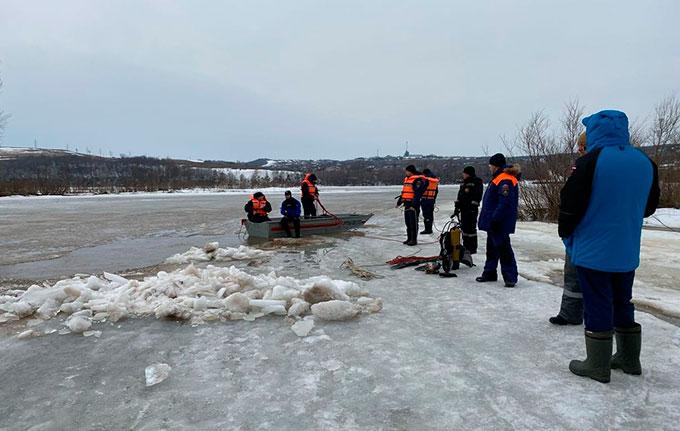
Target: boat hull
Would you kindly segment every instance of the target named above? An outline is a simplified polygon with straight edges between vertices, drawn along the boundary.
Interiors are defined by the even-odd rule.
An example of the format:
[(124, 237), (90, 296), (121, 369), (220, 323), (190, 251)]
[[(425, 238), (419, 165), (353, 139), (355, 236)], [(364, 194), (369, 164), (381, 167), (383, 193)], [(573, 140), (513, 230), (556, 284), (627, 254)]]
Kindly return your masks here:
[[(320, 235), (326, 235), (333, 234), (357, 228), (362, 226), (371, 218), (373, 214), (339, 214), (335, 216), (324, 215), (308, 219), (300, 218), (300, 230), (301, 236)], [(285, 231), (280, 224), (281, 218), (274, 218), (269, 221), (260, 223), (251, 222), (246, 219), (242, 219), (242, 224), (246, 227), (249, 237), (266, 239), (286, 237)], [(290, 224), (291, 233), (295, 231), (291, 223)]]

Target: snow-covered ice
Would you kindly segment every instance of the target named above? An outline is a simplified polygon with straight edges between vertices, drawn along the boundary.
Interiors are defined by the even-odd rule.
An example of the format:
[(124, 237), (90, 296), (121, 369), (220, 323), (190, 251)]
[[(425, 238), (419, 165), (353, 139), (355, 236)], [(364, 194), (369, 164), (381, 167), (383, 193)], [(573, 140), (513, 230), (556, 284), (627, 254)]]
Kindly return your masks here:
[[(277, 429), (379, 430), (400, 429), (437, 430), (466, 429), (674, 429), (680, 418), (680, 328), (640, 310), (636, 317), (643, 327), (642, 376), (631, 376), (615, 371), (608, 386), (570, 374), (568, 360), (584, 357), (583, 327), (553, 327), (546, 319), (557, 312), (561, 295), (560, 282), (564, 251), (553, 224), (520, 223), (513, 238), (521, 275), (517, 289), (504, 289), (501, 283), (475, 284), (480, 267), (459, 269), (457, 278), (444, 279), (409, 269), (391, 271), (383, 262), (400, 254), (436, 255), (435, 237), (421, 236), (419, 248), (402, 247), (403, 221), (401, 212), (394, 209), (391, 193), (351, 196), (376, 215), (361, 234), (338, 237), (329, 244), (274, 248), (261, 265), (248, 266), (248, 260), (183, 262), (177, 270), (158, 271), (135, 283), (148, 284), (149, 302), (142, 294), (114, 311), (134, 317), (113, 322), (99, 311), (80, 306), (75, 294), (89, 296), (88, 305), (135, 281), (108, 276), (81, 276), (33, 288), (26, 301), (18, 301), (20, 289), (2, 292), (3, 305), (27, 301), (21, 321), (15, 313), (0, 312), (8, 321), (0, 327), (0, 376), (0, 429)], [(678, 295), (680, 235), (662, 229), (643, 232), (642, 262), (634, 288), (636, 302), (646, 299), (672, 309), (680, 309)], [(92, 329), (102, 331), (100, 337), (40, 336), (19, 340), (15, 336), (30, 329), (42, 333), (62, 328), (62, 311), (45, 320), (36, 318), (37, 309), (49, 301), (42, 294), (58, 285), (65, 296), (71, 313), (91, 309)], [(184, 321), (156, 320), (150, 303), (163, 298), (162, 287), (172, 287), (186, 299), (178, 302), (177, 313), (191, 312), (190, 320), (215, 310), (245, 314), (244, 319), (191, 326)], [(335, 296), (357, 308), (383, 309), (378, 313), (338, 322), (315, 318), (310, 329), (310, 300)], [(139, 375), (148, 364), (171, 364), (171, 377), (149, 389)], [(362, 282), (339, 267), (348, 257), (384, 277)], [(130, 305), (144, 297), (148, 312), (138, 316)], [(287, 316), (254, 318), (267, 309), (280, 312), (283, 305)], [(244, 278), (265, 287), (235, 289)], [(219, 288), (210, 284), (219, 274), (228, 274)], [(51, 316), (59, 300), (44, 307), (41, 312)], [(303, 292), (316, 286), (317, 296), (305, 298)], [(449, 216), (440, 209), (437, 226)], [(309, 330), (302, 338), (291, 328)], [(294, 317), (296, 308), (304, 309), (302, 318)], [(213, 300), (224, 304), (223, 308), (212, 309)], [(450, 208), (451, 201), (443, 200), (439, 208)], [(480, 266), (484, 249), (474, 258)]]
[(654, 215), (644, 220), (644, 224), (645, 226), (661, 228), (667, 228), (678, 229), (680, 232), (680, 209), (674, 208), (658, 208)]

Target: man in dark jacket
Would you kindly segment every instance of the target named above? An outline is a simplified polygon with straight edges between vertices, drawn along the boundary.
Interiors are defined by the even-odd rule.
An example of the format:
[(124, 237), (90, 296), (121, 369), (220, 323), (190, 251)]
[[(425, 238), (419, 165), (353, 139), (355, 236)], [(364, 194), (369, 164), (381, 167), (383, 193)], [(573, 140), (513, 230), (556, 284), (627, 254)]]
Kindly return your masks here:
[(410, 246), (417, 245), (418, 223), (421, 199), (423, 194), (427, 188), (428, 183), (424, 176), (418, 172), (414, 165), (410, 165), (405, 168), (406, 177), (403, 184), (402, 191), (396, 206), (404, 205), (404, 215), (407, 232), (407, 240), (403, 243)]
[(307, 173), (305, 176), (301, 184), (301, 202), (303, 207), (305, 219), (315, 217), (317, 216), (316, 204), (319, 194), (318, 189), (316, 185), (318, 180), (316, 175), (313, 173)]
[(519, 175), (519, 166), (507, 166), (505, 155), (498, 153), (489, 159), (489, 167), (492, 174), (492, 179), (484, 194), (481, 212), (479, 219), (479, 229), (487, 232), (486, 253), (486, 261), (483, 274), (475, 280), (479, 282), (497, 281), (497, 268), (500, 260), (501, 271), (506, 287), (515, 287), (518, 277), (517, 266), (510, 240), (510, 234), (514, 233), (518, 211), (518, 203), (519, 193), (517, 176)]
[[(635, 270), (639, 265), (640, 242), (643, 219), (655, 212), (659, 199), (658, 171), (656, 166), (643, 152), (630, 145), (627, 115), (620, 111), (606, 110), (585, 118), (587, 154), (577, 160), (576, 166), (561, 193), (558, 231), (576, 268), (583, 295), (585, 328), (586, 360), (572, 360), (569, 367), (574, 374), (591, 378), (604, 383), (609, 382), (612, 368), (634, 375), (641, 374), (640, 354), (641, 344), (641, 327), (634, 319), (634, 306), (631, 301)], [(612, 357), (613, 336), (616, 332), (617, 353)]]
[(478, 245), (477, 236), (477, 220), (479, 207), (483, 194), (483, 183), (482, 179), (477, 177), (474, 166), (466, 166), (463, 171), (463, 182), (458, 192), (457, 199), (455, 203), (454, 217), (459, 215), (460, 219), (464, 249), (471, 254), (476, 254)]
[(295, 233), (295, 237), (300, 238), (300, 226), (301, 204), (298, 200), (292, 197), (291, 191), (286, 191), (284, 195), (285, 199), (281, 205), (280, 212), (283, 216), (280, 222), (281, 225), (288, 237), (292, 237), (289, 223), (293, 222)]
[(421, 207), (423, 215), (424, 229), (420, 234), (433, 234), (432, 230), (434, 221), (434, 211), (439, 190), (439, 178), (429, 169), (424, 169), (423, 174), (428, 183), (427, 187), (421, 198)]
[[(569, 254), (565, 252), (565, 262), (563, 272), (563, 293), (559, 313), (555, 316), (549, 318), (549, 322), (555, 325), (581, 325), (583, 321), (583, 296), (578, 279), (578, 276), (576, 268), (571, 261)], [(578, 153), (582, 156), (586, 154), (586, 134), (582, 133), (579, 137), (577, 142), (578, 148)], [(575, 166), (570, 169), (573, 171)]]
[(267, 200), (265, 195), (261, 192), (256, 192), (251, 197), (248, 203), (244, 207), (248, 220), (252, 222), (258, 223), (270, 220), (268, 215), (272, 210), (271, 204)]

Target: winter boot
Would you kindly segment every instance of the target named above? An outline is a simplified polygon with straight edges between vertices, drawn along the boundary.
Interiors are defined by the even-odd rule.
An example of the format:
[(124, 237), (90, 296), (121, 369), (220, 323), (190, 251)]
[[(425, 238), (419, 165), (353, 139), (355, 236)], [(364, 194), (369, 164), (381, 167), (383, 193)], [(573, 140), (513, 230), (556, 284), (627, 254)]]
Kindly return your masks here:
[(577, 375), (590, 378), (603, 383), (607, 383), (610, 381), (611, 369), (610, 362), (611, 360), (613, 331), (599, 332), (594, 332), (585, 330), (585, 340), (587, 357), (584, 361), (576, 360), (572, 360), (569, 365), (570, 371)]
[(575, 323), (577, 322), (572, 322), (565, 319), (565, 318), (558, 314), (557, 316), (551, 317), (549, 318), (549, 322), (555, 325), (561, 326), (570, 325), (580, 325), (581, 323), (582, 322)]
[(498, 278), (497, 273), (484, 272), (481, 276), (476, 278), (477, 283), (478, 282), (493, 282), (497, 281)]
[(617, 352), (611, 357), (611, 369), (621, 369), (625, 374), (640, 375), (642, 370), (640, 361), (641, 341), (641, 326), (635, 322), (635, 326), (628, 328), (615, 328), (615, 335), (617, 348)]
[(425, 219), (424, 222), (424, 230), (419, 233), (422, 234), (432, 234), (433, 232), (432, 230), (433, 222), (430, 220)]

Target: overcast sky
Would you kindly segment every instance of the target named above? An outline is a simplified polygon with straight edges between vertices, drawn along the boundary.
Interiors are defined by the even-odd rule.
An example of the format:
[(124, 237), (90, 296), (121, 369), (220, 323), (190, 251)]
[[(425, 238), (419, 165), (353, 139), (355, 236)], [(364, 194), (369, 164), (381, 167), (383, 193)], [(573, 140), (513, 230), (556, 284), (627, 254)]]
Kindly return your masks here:
[(403, 153), (406, 140), (412, 152), (448, 155), (480, 155), (485, 144), (492, 151), (500, 149), (499, 134), (512, 135), (531, 113), (541, 109), (555, 117), (566, 100), (577, 97), (592, 111), (607, 108), (624, 109), (632, 118), (646, 115), (661, 98), (680, 91), (680, 1), (602, 1), (592, 0), (576, 1), (296, 1), (62, 1), (0, 0), (0, 71), (4, 84), (0, 107), (11, 114), (3, 145), (30, 146), (37, 138), (38, 146), (121, 153), (208, 159), (250, 160), (257, 158), (342, 158)]

